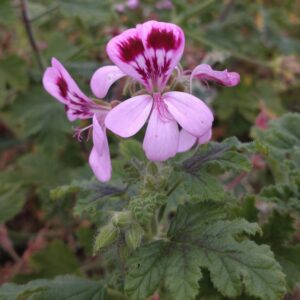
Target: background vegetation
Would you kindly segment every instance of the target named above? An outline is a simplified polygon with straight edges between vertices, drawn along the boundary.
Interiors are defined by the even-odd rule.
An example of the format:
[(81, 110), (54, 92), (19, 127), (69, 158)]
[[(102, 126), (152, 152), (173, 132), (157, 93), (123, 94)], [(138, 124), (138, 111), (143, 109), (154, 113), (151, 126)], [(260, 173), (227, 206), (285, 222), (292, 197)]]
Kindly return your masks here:
[[(187, 190), (179, 190), (167, 201), (166, 218), (173, 219), (175, 203), (183, 203), (182, 197), (197, 195), (200, 201), (189, 201), (199, 206), (196, 211), (200, 220), (202, 211), (223, 210), (207, 204), (206, 200), (219, 200), (229, 206), (228, 215), (259, 223), (263, 234), (255, 234), (259, 229), (239, 222), (223, 235), (224, 245), (236, 235), (245, 232), (258, 244), (269, 244), (285, 276), (287, 290), (268, 291), (257, 281), (257, 290), (249, 294), (262, 299), (282, 299), (297, 299), (297, 284), (300, 280), (299, 216), (300, 208), (300, 98), (300, 2), (293, 0), (202, 0), (172, 0), (173, 8), (161, 8), (160, 1), (144, 0), (135, 10), (126, 6), (122, 12), (117, 6), (122, 1), (104, 0), (46, 0), (24, 1), (0, 0), (0, 178), (0, 284), (8, 282), (24, 284), (35, 279), (53, 279), (30, 287), (7, 285), (0, 293), (0, 299), (38, 299), (64, 299), (52, 293), (62, 284), (66, 291), (76, 288), (85, 290), (84, 297), (71, 299), (106, 299), (107, 287), (110, 299), (127, 299), (113, 293), (124, 289), (122, 253), (117, 255), (107, 252), (93, 257), (93, 242), (96, 238), (96, 250), (103, 247), (97, 244), (96, 233), (99, 227), (106, 224), (113, 211), (122, 210), (123, 191), (126, 185), (136, 181), (142, 175), (137, 175), (130, 164), (124, 169), (120, 166), (134, 157), (143, 161), (138, 142), (122, 142), (113, 136), (109, 136), (114, 164), (114, 172), (112, 184), (106, 187), (95, 180), (86, 162), (91, 146), (90, 141), (78, 143), (72, 136), (72, 124), (66, 119), (64, 108), (43, 91), (41, 80), (44, 69), (50, 64), (51, 57), (56, 57), (64, 64), (85, 92), (90, 96), (89, 81), (95, 69), (110, 63), (106, 54), (105, 47), (108, 40), (123, 30), (149, 19), (172, 22), (182, 27), (186, 35), (186, 46), (182, 63), (185, 69), (191, 69), (204, 61), (221, 70), (226, 68), (241, 73), (241, 84), (235, 88), (227, 89), (212, 85), (209, 89), (198, 84), (194, 89), (195, 93), (206, 100), (213, 109), (216, 117), (212, 143), (199, 154), (202, 159), (200, 166), (210, 174), (200, 186), (198, 182), (189, 186)], [(198, 299), (225, 299), (238, 296), (243, 288), (235, 283), (230, 291), (224, 278), (210, 278), (213, 267), (203, 264), (204, 271), (195, 292), (177, 299), (190, 299), (197, 294)], [(151, 295), (147, 287), (136, 296), (137, 286), (124, 288), (133, 299), (142, 299)], [(48, 286), (47, 293), (39, 298), (26, 298), (29, 291), (42, 286)], [(126, 99), (119, 84), (113, 90), (108, 99)], [(153, 258), (161, 246), (152, 246), (152, 252), (143, 253), (145, 259)], [(176, 220), (168, 233), (170, 239), (176, 240)], [(191, 216), (196, 209), (187, 207), (180, 213)], [(259, 262), (259, 254), (270, 250), (253, 248)], [(148, 223), (144, 210), (138, 221)], [(139, 202), (135, 199), (134, 213), (138, 216)], [(151, 186), (143, 186), (144, 190), (157, 188), (157, 181)], [(246, 244), (245, 252), (251, 254), (252, 244)], [(164, 296), (161, 290), (161, 299), (175, 299), (174, 296)], [(221, 222), (222, 216), (206, 222)], [(84, 278), (101, 280), (101, 290), (98, 283)], [(222, 155), (211, 157), (209, 153), (219, 153), (220, 148)], [(57, 277), (69, 273), (77, 277)], [(225, 139), (235, 135), (243, 144), (234, 139)], [(171, 183), (179, 178), (168, 177)], [(152, 170), (154, 179), (158, 170)], [(168, 272), (177, 273), (176, 267)], [(172, 291), (172, 283), (166, 283)], [(274, 274), (279, 271), (275, 265)]]

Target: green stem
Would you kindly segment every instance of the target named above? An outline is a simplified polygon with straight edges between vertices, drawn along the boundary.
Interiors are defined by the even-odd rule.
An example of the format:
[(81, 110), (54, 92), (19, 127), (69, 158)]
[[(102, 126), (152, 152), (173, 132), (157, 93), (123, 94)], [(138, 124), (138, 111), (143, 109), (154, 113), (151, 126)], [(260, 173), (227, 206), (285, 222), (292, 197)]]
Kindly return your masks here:
[(186, 33), (186, 35), (192, 39), (197, 42), (208, 46), (212, 48), (220, 50), (229, 52), (231, 55), (241, 60), (243, 60), (252, 64), (253, 64), (267, 68), (272, 69), (273, 69), (271, 64), (254, 58), (251, 58), (241, 53), (233, 51), (234, 50), (228, 49), (227, 49), (223, 46), (221, 46), (209, 40), (203, 36), (200, 35), (200, 34), (196, 36), (196, 35), (190, 33)]
[[(171, 195), (176, 188), (181, 184), (182, 180), (182, 178), (178, 179), (168, 192), (166, 194), (167, 197)], [(160, 208), (158, 212), (158, 217), (157, 215), (158, 221), (159, 223), (162, 220), (166, 206), (166, 204), (163, 204)]]
[(181, 17), (180, 17), (178, 22), (181, 24), (185, 22), (192, 17), (198, 14), (205, 8), (214, 2), (216, 1), (214, 0), (207, 0), (205, 1), (201, 1), (201, 3), (195, 6), (194, 6), (190, 9)]

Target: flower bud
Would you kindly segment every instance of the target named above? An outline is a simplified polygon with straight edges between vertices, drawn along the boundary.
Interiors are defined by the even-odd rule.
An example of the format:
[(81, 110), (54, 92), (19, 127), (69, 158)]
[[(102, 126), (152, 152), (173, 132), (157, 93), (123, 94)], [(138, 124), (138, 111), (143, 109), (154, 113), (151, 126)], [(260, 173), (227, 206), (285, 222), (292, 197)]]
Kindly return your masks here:
[(121, 212), (117, 212), (113, 215), (112, 220), (112, 224), (117, 227), (123, 228), (131, 224), (132, 222), (132, 217), (131, 212), (127, 211), (123, 211)]
[(110, 245), (118, 238), (119, 232), (118, 228), (117, 228), (111, 224), (107, 224), (106, 226), (102, 227), (96, 237), (94, 245), (94, 253), (95, 253), (101, 249)]
[(126, 243), (130, 249), (135, 250), (141, 243), (144, 231), (143, 230), (137, 223), (129, 228), (130, 229), (126, 231), (125, 236)]

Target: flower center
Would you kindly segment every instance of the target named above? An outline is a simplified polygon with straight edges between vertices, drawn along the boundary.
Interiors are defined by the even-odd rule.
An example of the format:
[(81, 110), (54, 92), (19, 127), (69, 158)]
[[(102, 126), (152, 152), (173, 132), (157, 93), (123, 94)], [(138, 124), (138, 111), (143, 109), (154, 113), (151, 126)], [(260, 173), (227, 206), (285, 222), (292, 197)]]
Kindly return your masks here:
[(157, 109), (159, 115), (162, 121), (169, 121), (171, 118), (169, 111), (168, 113), (167, 105), (166, 105), (162, 96), (161, 93), (153, 93), (154, 107), (154, 109)]

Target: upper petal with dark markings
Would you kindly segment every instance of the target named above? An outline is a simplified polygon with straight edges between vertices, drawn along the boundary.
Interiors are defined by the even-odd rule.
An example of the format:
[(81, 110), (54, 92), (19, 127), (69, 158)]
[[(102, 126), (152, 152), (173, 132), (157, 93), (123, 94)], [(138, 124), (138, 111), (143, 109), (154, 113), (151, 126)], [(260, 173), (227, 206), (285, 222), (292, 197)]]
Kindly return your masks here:
[(61, 63), (57, 59), (53, 58), (52, 61), (52, 66), (47, 68), (43, 76), (43, 85), (47, 92), (65, 105), (66, 112), (68, 117), (71, 122), (77, 119), (84, 119), (91, 118), (98, 106), (88, 97), (82, 92), (71, 76)]
[(110, 58), (122, 71), (140, 82), (146, 87), (149, 92), (158, 91), (162, 91), (166, 84), (172, 72), (178, 63), (182, 55), (184, 48), (184, 35), (181, 29), (177, 26), (173, 24), (153, 21), (149, 21), (138, 26), (134, 29), (127, 30), (110, 40), (107, 46), (107, 53)]

